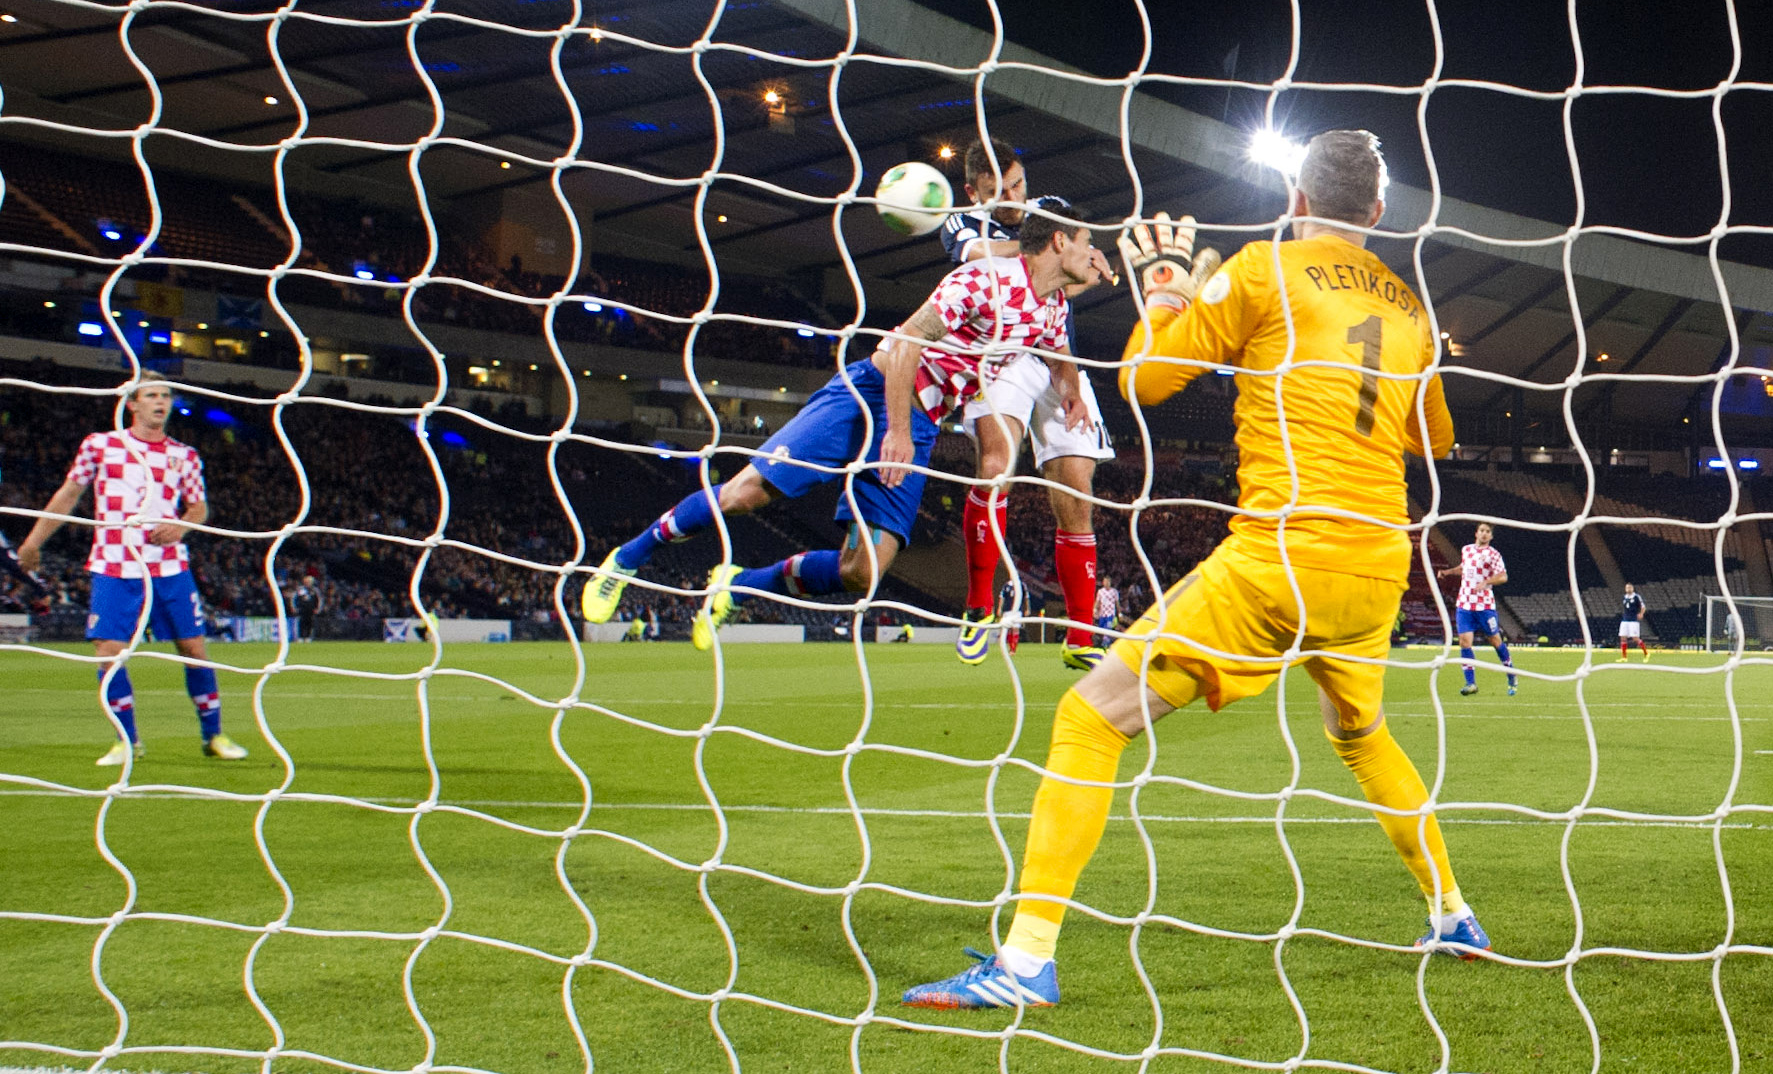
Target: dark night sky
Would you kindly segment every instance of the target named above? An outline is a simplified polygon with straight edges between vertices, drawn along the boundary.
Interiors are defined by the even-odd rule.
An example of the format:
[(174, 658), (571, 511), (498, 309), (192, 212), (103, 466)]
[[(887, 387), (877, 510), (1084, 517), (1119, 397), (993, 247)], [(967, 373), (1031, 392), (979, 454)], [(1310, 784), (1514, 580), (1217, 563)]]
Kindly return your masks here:
[[(1710, 90), (1729, 75), (1733, 55), (1725, 0), (1676, 0), (1664, 3), (1579, 0), (1573, 37), (1564, 0), (1448, 0), (1436, 5), (1444, 47), (1442, 78), (1480, 79), (1560, 94), (1576, 77), (1579, 36), (1585, 86), (1647, 86), (1667, 90)], [(1590, 93), (1576, 101), (1571, 116), (1589, 224), (1609, 224), (1673, 235), (1701, 235), (1715, 226), (1724, 201), (1712, 100)], [(1565, 144), (1563, 99), (1533, 100), (1489, 89), (1441, 86), (1431, 95), (1426, 120), (1443, 191), (1452, 196), (1546, 220), (1570, 222), (1576, 211), (1576, 187)], [(1360, 3), (1302, 0), (1297, 80), (1419, 85), (1433, 73), (1435, 40), (1427, 3), (1397, 0)], [(1228, 51), (1238, 48), (1238, 79), (1269, 82), (1284, 73), (1292, 43), (1292, 6), (1280, 0), (1204, 3), (1193, 0), (1147, 0), (1153, 22), (1152, 72), (1217, 79)], [(1773, 226), (1773, 4), (1736, 5), (1743, 56), (1736, 82), (1767, 80), (1768, 88), (1733, 88), (1722, 108), (1732, 190), (1731, 224)], [(1133, 0), (999, 0), (1008, 39), (1097, 74), (1118, 77), (1137, 65), (1143, 35)], [(1382, 136), (1395, 178), (1425, 188), (1430, 179), (1418, 129), (1419, 95), (1293, 90), (1274, 102), (1285, 129), (1303, 134), (1341, 126), (1365, 126)], [(1269, 104), (1267, 92), (1157, 87), (1152, 92), (1238, 126), (1256, 127)], [(988, 30), (992, 24), (984, 0), (921, 0), (927, 6)], [(1723, 256), (1773, 264), (1773, 241), (1731, 236)]]

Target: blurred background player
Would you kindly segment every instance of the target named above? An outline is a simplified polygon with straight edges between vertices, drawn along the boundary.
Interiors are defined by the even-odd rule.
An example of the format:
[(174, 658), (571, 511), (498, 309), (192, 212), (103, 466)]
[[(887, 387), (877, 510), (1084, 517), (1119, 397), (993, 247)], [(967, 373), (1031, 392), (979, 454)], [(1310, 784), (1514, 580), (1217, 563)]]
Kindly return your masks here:
[(1641, 637), (1641, 621), (1647, 609), (1643, 600), (1636, 592), (1632, 584), (1628, 583), (1624, 586), (1621, 621), (1619, 627), (1620, 653), (1619, 662), (1626, 662), (1628, 658), (1628, 647), (1630, 642), (1635, 641), (1643, 655), (1644, 662), (1649, 662), (1650, 655)]
[[(1094, 624), (1099, 631), (1111, 631), (1117, 627), (1120, 611), (1120, 594), (1109, 577), (1103, 577), (1096, 595), (1094, 613)], [(1098, 635), (1098, 645), (1105, 646), (1112, 643), (1113, 639), (1105, 635)]]
[[(195, 661), (207, 660), (201, 604), (182, 539), (190, 524), (201, 524), (209, 518), (201, 461), (196, 450), (169, 437), (164, 429), (174, 401), (170, 384), (152, 374), (147, 374), (125, 402), (133, 421), (127, 430), (92, 433), (84, 439), (63, 485), (54, 493), (44, 510), (53, 515), (69, 515), (91, 485), (94, 489), (94, 531), (87, 567), (92, 577), (87, 637), (104, 663), (97, 670), (102, 684), (106, 671), (115, 667), (105, 698), (125, 736), (96, 762), (101, 766), (124, 765), (133, 744), (136, 757), (143, 756), (134, 718), (133, 692), (126, 664), (114, 661), (134, 635), (145, 600), (149, 603), (148, 625), (157, 640), (173, 640), (180, 655)], [(215, 670), (187, 664), (184, 679), (198, 717), (205, 755), (228, 760), (243, 759), (248, 751), (221, 733), (221, 705)], [(63, 524), (59, 518), (39, 518), (17, 551), (22, 568), (35, 572), (40, 565), (42, 545)]]
[[(982, 397), (966, 403), (962, 423), (977, 445), (977, 477), (986, 481), (1013, 474), (1025, 434), (1033, 440), (1036, 465), (1043, 478), (1090, 495), (1097, 461), (1115, 457), (1088, 375), (1079, 372), (1079, 385), (1089, 423), (1080, 428), (1070, 427), (1050, 368), (1033, 354), (1014, 354), (982, 363)], [(1018, 257), (1017, 237), (1029, 214), (1009, 203), (985, 208), (995, 198), (1008, 203), (1026, 201), (1027, 183), (1024, 167), (1009, 144), (994, 138), (989, 144), (975, 141), (964, 152), (965, 188), (973, 207), (949, 215), (940, 232), (944, 248), (955, 263), (964, 264), (986, 257)], [(967, 557), (968, 593), (962, 619), (980, 626), (962, 625), (956, 652), (965, 664), (982, 663), (989, 645), (993, 585), (1000, 556), (999, 541), (1007, 526), (1007, 488), (997, 492), (974, 485), (964, 505), (962, 534)], [(1088, 623), (1095, 589), (1096, 544), (1091, 501), (1054, 489), (1047, 490), (1055, 521), (1055, 567), (1071, 621)], [(1076, 625), (1069, 630), (1060, 654), (1066, 666), (1088, 671), (1103, 655), (1089, 629)], [(1088, 279), (1065, 286), (1066, 300), (1113, 276), (1105, 256), (1096, 253)], [(1070, 204), (1050, 195), (1033, 203), (1049, 213), (1071, 215)], [(1075, 354), (1075, 333), (1068, 330), (1067, 347)]]
[[(1151, 640), (1124, 639), (1058, 703), (1044, 777), (1035, 798), (1020, 879), (1021, 900), (1000, 951), (957, 975), (905, 992), (906, 1005), (948, 1008), (1047, 1006), (1059, 1000), (1054, 954), (1066, 905), (1106, 826), (1121, 754), (1150, 721), (1201, 698), (1212, 711), (1264, 690), (1280, 673), (1278, 664), (1218, 656), (1209, 651), (1275, 658), (1296, 644), (1323, 653), (1300, 661), (1320, 691), (1326, 734), (1371, 803), (1399, 811), (1375, 816), (1430, 902), (1430, 931), (1417, 943), (1472, 956), (1490, 943), (1458, 891), (1435, 815), (1418, 815), (1429, 793), (1382, 717), (1383, 664), (1336, 659), (1335, 653), (1382, 661), (1411, 566), (1403, 452), (1443, 456), (1452, 447), (1453, 427), (1438, 376), (1414, 379), (1432, 367), (1437, 353), (1426, 313), (1409, 287), (1363, 246), (1382, 212), (1383, 166), (1375, 136), (1360, 130), (1318, 135), (1308, 148), (1291, 205), (1295, 220), (1293, 242), (1251, 242), (1208, 280), (1215, 257), (1192, 263), (1193, 221), (1172, 229), (1166, 216), (1122, 246), (1143, 294), (1148, 323), (1136, 326), (1126, 348), (1121, 390), (1141, 406), (1155, 406), (1183, 389), (1203, 368), (1162, 361), (1171, 357), (1233, 365), (1244, 380), (1235, 417), (1241, 508), (1225, 541), (1129, 630)], [(1376, 287), (1323, 287), (1328, 269), (1374, 281)], [(1294, 358), (1336, 365), (1292, 368), (1277, 380), (1267, 375)], [(1191, 741), (1209, 741), (1216, 728), (1208, 716)], [(1274, 513), (1292, 504), (1283, 532)]]
[[(1001, 621), (1015, 605), (1016, 597), (1017, 580), (1012, 573), (1012, 578), (1007, 579), (997, 594), (997, 603), (993, 613), (994, 618)], [(1012, 654), (1018, 652), (1021, 633), (1021, 626), (1005, 632), (1003, 642), (1006, 649)], [(1028, 617), (1029, 609), (1025, 606), (1028, 599), (1028, 590), (1024, 587), (1024, 606), (1021, 611), (1024, 618)]]
[[(878, 465), (855, 476), (853, 489), (862, 517), (855, 518), (847, 495), (839, 500), (837, 519), (850, 523), (844, 549), (803, 552), (764, 568), (716, 567), (709, 576), (710, 592), (692, 626), (692, 641), (699, 650), (711, 647), (719, 625), (751, 594), (732, 591), (731, 585), (800, 597), (869, 589), (875, 581), (867, 541), (883, 574), (908, 539), (926, 479), (903, 464), (927, 467), (940, 421), (978, 392), (980, 349), (990, 343), (1064, 354), (1069, 308), (1061, 288), (1094, 272), (1099, 259), (1085, 227), (1070, 228), (1044, 218), (1021, 229), (1019, 257), (982, 259), (951, 271), (910, 319), (871, 358), (850, 365), (814, 394), (802, 410), (760, 448), (760, 457), (710, 494), (695, 490), (636, 537), (611, 552), (581, 596), (584, 618), (596, 624), (611, 619), (627, 582), (663, 543), (686, 540), (714, 525), (716, 508), (727, 515), (745, 514), (782, 497), (793, 498), (839, 477), (858, 456)], [(1086, 420), (1075, 364), (1056, 357), (1051, 361), (1069, 423), (1080, 427)], [(864, 442), (871, 421), (874, 442)]]
[(297, 631), (293, 641), (310, 642), (314, 639), (314, 622), (315, 616), (322, 606), (322, 599), (315, 576), (309, 575), (304, 577), (291, 596), (291, 605), (296, 615)]
[(1475, 675), (1474, 634), (1481, 631), (1496, 652), (1502, 664), (1511, 669), (1507, 679), (1507, 693), (1512, 697), (1517, 691), (1517, 678), (1512, 672), (1511, 654), (1501, 634), (1492, 586), (1505, 583), (1508, 577), (1502, 555), (1492, 546), (1493, 528), (1487, 523), (1479, 523), (1473, 542), (1462, 549), (1461, 566), (1439, 570), (1436, 577), (1460, 574), (1461, 582), (1456, 601), (1456, 627), (1461, 647), (1462, 666), (1465, 681), (1459, 693), (1469, 696), (1478, 692)]

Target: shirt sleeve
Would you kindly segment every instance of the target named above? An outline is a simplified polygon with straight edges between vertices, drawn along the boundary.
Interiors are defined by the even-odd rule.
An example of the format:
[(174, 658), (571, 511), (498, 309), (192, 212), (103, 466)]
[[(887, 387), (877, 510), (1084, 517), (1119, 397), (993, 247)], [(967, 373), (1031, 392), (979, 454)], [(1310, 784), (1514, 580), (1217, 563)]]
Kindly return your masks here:
[(973, 216), (968, 213), (952, 213), (946, 219), (940, 233), (941, 241), (945, 251), (955, 264), (964, 264), (967, 245), (983, 237)]
[(67, 480), (82, 487), (90, 486), (96, 478), (102, 460), (100, 438), (94, 433), (83, 439), (73, 463), (67, 475)]
[(1072, 304), (1068, 299), (1061, 303), (1058, 315), (1043, 337), (1040, 345), (1042, 349), (1055, 352), (1062, 351), (1070, 352), (1070, 330), (1072, 311)]
[(1153, 406), (1171, 397), (1206, 370), (1202, 367), (1150, 360), (1154, 358), (1179, 358), (1234, 365), (1257, 326), (1273, 267), (1264, 251), (1271, 251), (1272, 243), (1251, 243), (1234, 255), (1203, 287), (1195, 303), (1180, 313), (1164, 308), (1148, 311), (1149, 331), (1143, 322), (1135, 327), (1124, 350), (1122, 359), (1131, 363), (1121, 369), (1122, 396), (1146, 406)]
[(1492, 576), (1499, 573), (1506, 573), (1506, 567), (1504, 559), (1498, 551), (1497, 552), (1492, 545), (1491, 550), (1491, 556), (1493, 567), (1489, 574)]
[(967, 266), (952, 271), (937, 287), (928, 300), (951, 333), (973, 320), (979, 313), (982, 294), (989, 290), (990, 282), (978, 268)]
[(184, 468), (179, 489), (180, 496), (185, 506), (206, 502), (206, 489), (203, 475), (201, 458), (194, 450), (190, 455), (189, 465)]
[(1447, 404), (1441, 379), (1437, 374), (1420, 387), (1423, 415), (1426, 421), (1428, 440), (1424, 443), (1414, 404), (1405, 419), (1405, 441), (1407, 450), (1414, 454), (1428, 458), (1444, 458), (1450, 451), (1454, 441), (1453, 421)]

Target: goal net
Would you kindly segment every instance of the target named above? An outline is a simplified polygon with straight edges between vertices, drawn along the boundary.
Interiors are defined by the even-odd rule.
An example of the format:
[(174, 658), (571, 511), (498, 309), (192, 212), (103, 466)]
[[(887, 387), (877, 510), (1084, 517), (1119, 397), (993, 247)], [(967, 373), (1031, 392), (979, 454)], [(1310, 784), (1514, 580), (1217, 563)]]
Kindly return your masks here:
[(1705, 652), (1731, 652), (1740, 644), (1745, 650), (1754, 651), (1764, 649), (1773, 637), (1773, 598), (1763, 597), (1707, 594), (1705, 598)]
[[(1732, 216), (1732, 152), (1754, 143), (1739, 5), (1632, 19), (1716, 61), (1698, 88), (1637, 70), (1606, 17), (1575, 3), (1549, 23), (1478, 25), (1430, 0), (1351, 49), (1314, 4), (1202, 13), (1212, 56), (1166, 5), (1131, 4), (1095, 68), (1068, 56), (1061, 14), (1031, 47), (1025, 5), (946, 14), (901, 0), (623, 3), (135, 4), (27, 0), (0, 13), (0, 136), (0, 527), (15, 544), (40, 520), (85, 432), (129, 425), (126, 396), (155, 369), (179, 383), (172, 433), (202, 450), (214, 515), (193, 528), (193, 567), (226, 638), (195, 658), (151, 641), (146, 610), (125, 649), (148, 753), (95, 770), (112, 717), (85, 629), (87, 517), (77, 512), (46, 550), (47, 592), (0, 585), (0, 1070), (327, 1071), (852, 1070), (1259, 1070), (1746, 1069), (1773, 1048), (1766, 662), (1770, 599), (1734, 596), (1769, 571), (1750, 471), (1773, 375), (1754, 310), (1773, 309), (1773, 271), (1755, 261), (1767, 221)], [(845, 539), (831, 516), (869, 467), (859, 453), (824, 490), (663, 547), (601, 634), (577, 614), (606, 554), (680, 499), (733, 477), (820, 386), (889, 339), (950, 265), (936, 239), (885, 232), (871, 195), (886, 167), (926, 158), (964, 190), (956, 149), (998, 135), (1024, 151), (1031, 197), (1054, 192), (1106, 229), (1191, 211), (1216, 250), (1286, 236), (1288, 182), (1248, 156), (1255, 132), (1343, 128), (1382, 129), (1394, 176), (1370, 247), (1418, 293), (1460, 434), (1451, 459), (1410, 466), (1412, 575), (1388, 668), (1386, 717), (1419, 769), (1495, 950), (1471, 965), (1416, 949), (1424, 907), (1349, 775), (1323, 744), (1318, 691), (1296, 666), (1259, 698), (1175, 713), (1127, 751), (1106, 836), (1070, 905), (1055, 1011), (908, 1012), (897, 997), (1003, 941), (1055, 703), (1077, 678), (1039, 634), (1005, 651), (1022, 620), (1098, 628), (1062, 609), (1049, 478), (978, 479), (972, 447), (945, 425), (907, 554), (884, 581), (843, 597), (756, 596), (705, 655), (685, 645), (712, 566), (756, 566)], [(1305, 354), (1263, 379), (1217, 366), (1161, 408), (1116, 402), (1121, 347), (1141, 314), (1106, 286), (1076, 299), (1080, 352), (1120, 449), (1095, 472), (1096, 556), (1126, 601), (1108, 639), (1208, 554), (1239, 514), (1233, 422), (1238, 392), (1277, 392)], [(1008, 497), (1009, 612), (981, 669), (917, 641), (960, 626), (958, 528), (969, 492)], [(1495, 527), (1513, 666), (1482, 646), (1465, 694), (1452, 593), (1441, 580), (1481, 522)], [(1703, 150), (1681, 154), (1682, 189), (1722, 191), (1710, 220), (1599, 211), (1592, 184), (1632, 178), (1667, 129), (1705, 132)], [(1705, 636), (1705, 649), (1616, 668), (1606, 616), (1626, 581), (1646, 592), (1659, 638)], [(217, 670), (227, 729), (253, 752), (242, 764), (198, 763), (183, 672)], [(1555, 30), (1570, 55), (1508, 81), (1462, 63)], [(1624, 152), (1591, 131), (1623, 105), (1660, 118)], [(1505, 165), (1470, 144), (1501, 129), (1522, 158), (1494, 188), (1467, 178)], [(1569, 184), (1542, 220), (1516, 204), (1552, 165)], [(1332, 266), (1323, 286), (1366, 286)]]

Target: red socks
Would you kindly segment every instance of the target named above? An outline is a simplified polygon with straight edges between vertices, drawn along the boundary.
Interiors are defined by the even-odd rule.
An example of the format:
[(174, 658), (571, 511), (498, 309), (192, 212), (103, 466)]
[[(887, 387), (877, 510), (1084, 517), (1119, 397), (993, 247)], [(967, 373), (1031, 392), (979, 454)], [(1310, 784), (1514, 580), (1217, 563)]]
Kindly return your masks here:
[[(1007, 532), (1007, 494), (999, 493), (994, 512), (987, 499), (988, 493), (973, 488), (968, 494), (963, 513), (963, 532), (968, 574), (968, 587), (966, 605), (968, 609), (991, 609), (994, 605), (994, 581), (1000, 557), (997, 534)], [(995, 534), (992, 525), (995, 513)]]
[(1087, 625), (1080, 627), (1074, 626), (1067, 631), (1066, 645), (1073, 647), (1089, 647), (1094, 645), (1093, 618), (1096, 589), (1096, 539), (1093, 533), (1071, 533), (1055, 530), (1055, 564), (1065, 602), (1067, 619)]

